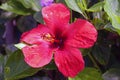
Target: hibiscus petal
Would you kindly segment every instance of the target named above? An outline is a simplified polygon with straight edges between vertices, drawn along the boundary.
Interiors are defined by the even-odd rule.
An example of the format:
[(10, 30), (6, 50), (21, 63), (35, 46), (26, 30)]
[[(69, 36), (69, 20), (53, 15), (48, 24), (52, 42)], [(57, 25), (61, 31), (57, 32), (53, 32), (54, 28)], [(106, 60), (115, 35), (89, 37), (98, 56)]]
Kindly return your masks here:
[(26, 63), (32, 67), (37, 68), (42, 67), (50, 62), (52, 58), (52, 53), (50, 49), (49, 49), (47, 44), (40, 44), (42, 45), (37, 45), (27, 46), (23, 48), (22, 49), (23, 53), (25, 58), (24, 59)]
[(56, 51), (54, 58), (55, 58), (55, 62), (60, 72), (64, 74), (64, 76), (69, 77), (75, 77), (78, 73), (84, 69), (84, 61), (80, 52), (79, 49), (71, 48), (67, 48), (63, 50), (60, 50)]
[[(70, 13), (68, 8), (62, 4), (60, 3), (58, 4), (54, 3), (49, 6), (42, 8), (42, 12), (43, 18), (45, 22), (48, 26), (49, 27), (53, 29), (57, 28), (55, 27), (60, 27), (61, 28), (60, 24), (61, 25), (63, 25), (68, 24), (70, 17)], [(64, 25), (63, 27), (65, 27)]]
[(74, 23), (70, 25), (70, 29), (68, 31), (68, 36), (69, 36), (66, 42), (66, 44), (67, 44), (74, 47), (84, 48), (88, 48), (92, 46), (93, 46), (96, 41), (97, 37), (97, 31), (93, 25), (89, 22), (85, 20), (79, 19), (77, 19)]
[(49, 29), (45, 26), (40, 24), (40, 25), (37, 26), (39, 27), (34, 28), (31, 30), (22, 34), (21, 38), (21, 42), (24, 42), (30, 44), (40, 44), (40, 43), (45, 41), (42, 39), (43, 34), (50, 33)]

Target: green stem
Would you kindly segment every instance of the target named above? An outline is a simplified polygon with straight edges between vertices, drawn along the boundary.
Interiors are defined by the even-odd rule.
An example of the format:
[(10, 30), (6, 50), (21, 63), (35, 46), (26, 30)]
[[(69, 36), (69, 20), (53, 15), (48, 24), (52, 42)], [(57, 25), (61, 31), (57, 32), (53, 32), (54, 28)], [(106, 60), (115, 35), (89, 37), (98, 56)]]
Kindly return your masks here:
[(83, 15), (83, 16), (87, 21), (89, 19), (87, 13), (86, 15), (85, 10), (82, 15)]
[(96, 68), (100, 70), (100, 68), (95, 61), (92, 55), (89, 53), (88, 55), (91, 60)]

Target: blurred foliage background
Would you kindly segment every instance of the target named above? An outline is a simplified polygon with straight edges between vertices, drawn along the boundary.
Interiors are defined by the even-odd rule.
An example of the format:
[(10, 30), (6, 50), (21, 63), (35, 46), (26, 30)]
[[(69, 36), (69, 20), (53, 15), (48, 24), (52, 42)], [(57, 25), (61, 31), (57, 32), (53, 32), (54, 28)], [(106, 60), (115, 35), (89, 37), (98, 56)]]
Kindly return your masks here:
[(36, 27), (37, 24), (43, 23), (43, 21), (41, 13), (41, 9), (40, 0), (0, 0), (0, 80), (120, 80), (120, 0), (56, 0), (53, 2), (58, 3), (62, 3), (69, 7), (71, 12), (71, 22), (73, 22), (76, 18), (80, 18), (85, 19), (89, 21), (94, 24), (94, 25), (98, 31), (98, 37), (97, 41), (93, 47), (88, 49), (81, 49), (82, 52), (84, 57), (86, 67), (85, 67), (84, 71), (80, 72), (75, 78), (67, 78), (62, 75), (57, 69), (54, 63), (55, 62), (52, 62), (46, 66), (42, 68), (36, 69), (34, 69), (28, 66), (24, 61), (23, 56), (21, 51), (17, 49), (14, 45), (15, 44), (19, 43), (19, 40), (22, 33)]

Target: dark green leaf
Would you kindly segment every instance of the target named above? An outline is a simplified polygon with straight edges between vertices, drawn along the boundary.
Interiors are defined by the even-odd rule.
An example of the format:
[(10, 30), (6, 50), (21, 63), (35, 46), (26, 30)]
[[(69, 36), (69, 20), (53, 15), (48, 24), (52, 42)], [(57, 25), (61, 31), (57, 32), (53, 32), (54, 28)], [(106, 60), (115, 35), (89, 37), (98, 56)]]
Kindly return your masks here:
[(82, 14), (83, 17), (87, 19), (88, 19), (88, 17), (86, 13), (85, 12), (86, 6), (85, 5), (85, 1), (84, 0), (80, 1), (82, 0), (78, 1), (80, 0), (65, 0), (65, 1), (69, 8), (73, 10), (74, 11), (78, 12), (78, 13)]
[(17, 24), (18, 29), (22, 32), (24, 32), (32, 29), (37, 26), (37, 22), (35, 20), (32, 15), (28, 15), (30, 16), (23, 16), (19, 17), (16, 24)]
[(81, 9), (79, 7), (76, 2), (76, 0), (65, 0), (65, 1), (69, 8), (83, 15), (83, 13)]
[(41, 7), (40, 4), (40, 0), (17, 0), (21, 3), (22, 3), (25, 8), (31, 8), (36, 11), (40, 11)]
[(113, 24), (109, 23), (105, 25), (104, 28), (105, 29), (111, 32), (116, 32), (116, 29), (111, 25)]
[(80, 49), (80, 51), (81, 51), (83, 56), (85, 56), (90, 53), (91, 49)]
[(102, 77), (101, 73), (96, 69), (94, 68), (88, 68), (90, 67), (86, 68), (81, 72), (74, 78), (69, 78), (69, 80), (103, 80)]
[(4, 56), (0, 55), (0, 80), (3, 80), (4, 78), (4, 70), (3, 72), (4, 68)]
[(120, 0), (105, 0), (105, 2), (104, 9), (110, 18), (111, 22), (113, 26), (116, 30), (117, 33), (120, 34)]
[(101, 11), (104, 5), (104, 2), (102, 1), (103, 2), (99, 2), (95, 4), (91, 7), (88, 9), (87, 10), (87, 11), (92, 12), (96, 12)]
[(55, 61), (51, 61), (51, 63), (50, 63), (44, 67), (45, 69), (50, 70), (56, 70), (57, 68), (54, 62)]
[(41, 12), (36, 12), (33, 17), (34, 17), (35, 20), (40, 23), (44, 23), (43, 18)]
[(23, 4), (23, 6), (27, 8), (31, 8), (32, 4), (31, 6), (31, 0), (18, 0), (19, 2)]
[(95, 26), (97, 30), (102, 30), (104, 28), (104, 24), (105, 25), (103, 20), (98, 18), (94, 18), (92, 21)]
[(94, 57), (100, 64), (105, 65), (107, 64), (110, 56), (110, 50), (109, 46), (105, 45), (95, 45), (92, 50), (92, 53)]
[(30, 9), (25, 8), (21, 3), (16, 0), (9, 0), (8, 2), (4, 3), (0, 6), (1, 9), (15, 13), (21, 15), (29, 15), (34, 12)]
[(103, 76), (104, 80), (120, 80), (120, 69), (111, 69), (109, 70), (103, 74)]
[(39, 69), (35, 68), (32, 68), (29, 66), (24, 62), (24, 58), (21, 51), (19, 50), (17, 50), (17, 51), (11, 54), (8, 59), (5, 65), (5, 70), (4, 71), (5, 75), (4, 73), (5, 77), (5, 80), (14, 80), (22, 78), (33, 75), (34, 74), (40, 70), (40, 67)]
[(65, 4), (65, 0), (55, 0), (56, 2), (57, 3), (61, 3)]

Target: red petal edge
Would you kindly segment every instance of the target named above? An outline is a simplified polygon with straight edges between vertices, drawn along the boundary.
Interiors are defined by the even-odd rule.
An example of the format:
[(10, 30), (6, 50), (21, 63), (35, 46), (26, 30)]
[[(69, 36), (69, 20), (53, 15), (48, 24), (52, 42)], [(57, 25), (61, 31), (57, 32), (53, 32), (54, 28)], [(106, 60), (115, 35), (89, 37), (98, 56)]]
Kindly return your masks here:
[[(70, 16), (70, 12), (68, 8), (64, 5), (60, 3), (56, 4), (57, 3), (54, 3), (49, 6), (42, 8), (42, 12), (43, 18), (48, 27), (52, 28), (53, 30), (54, 28), (55, 27), (59, 27), (57, 26), (56, 25), (64, 25), (69, 23)], [(60, 27), (62, 26), (58, 26)]]
[(70, 25), (70, 29), (68, 31), (68, 37), (69, 35), (67, 42), (66, 40), (66, 44), (67, 44), (74, 47), (83, 48), (88, 48), (92, 46), (93, 46), (97, 39), (97, 31), (93, 25), (89, 22), (85, 20), (81, 19), (77, 19), (75, 22)]
[(33, 28), (33, 29), (22, 34), (21, 38), (21, 42), (24, 42), (30, 44), (39, 44), (45, 41), (41, 38), (42, 34), (49, 33), (50, 33), (49, 29), (45, 26), (40, 24), (41, 25), (39, 25), (35, 28)]
[(84, 61), (80, 52), (79, 49), (72, 48), (68, 48), (63, 50), (58, 50), (55, 54), (54, 59), (55, 57), (55, 62), (60, 72), (64, 74), (64, 76), (69, 77), (75, 77), (78, 73), (84, 69)]
[(25, 58), (24, 58), (26, 63), (31, 66), (31, 67), (36, 68), (42, 67), (50, 62), (52, 58), (52, 53), (50, 49), (49, 49), (47, 44), (40, 44), (42, 45), (37, 45), (27, 46), (22, 49), (23, 53)]

